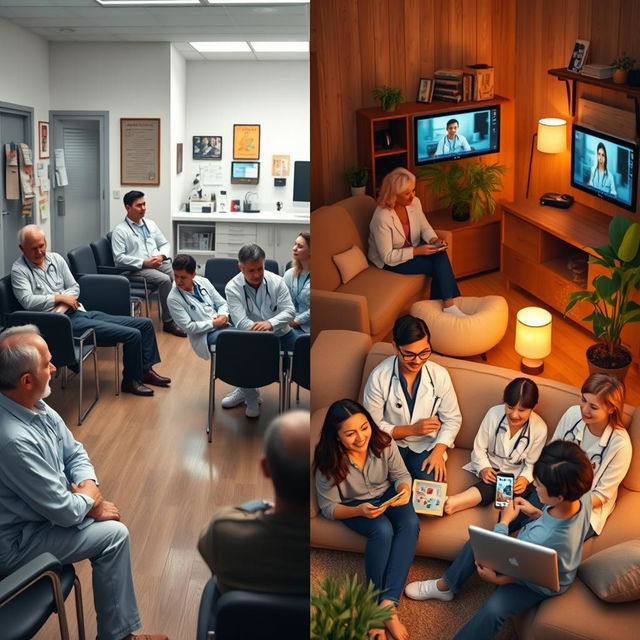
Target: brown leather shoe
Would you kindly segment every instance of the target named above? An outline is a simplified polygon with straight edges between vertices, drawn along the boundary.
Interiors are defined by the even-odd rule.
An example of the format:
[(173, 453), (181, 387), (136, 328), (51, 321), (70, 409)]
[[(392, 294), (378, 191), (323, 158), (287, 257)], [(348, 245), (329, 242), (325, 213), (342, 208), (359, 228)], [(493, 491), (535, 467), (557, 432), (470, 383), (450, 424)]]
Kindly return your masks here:
[(164, 387), (169, 386), (171, 379), (160, 375), (151, 368), (143, 373), (142, 383), (149, 384)]
[(175, 323), (174, 321), (170, 321), (163, 324), (163, 331), (167, 332), (179, 337), (185, 337), (188, 335), (180, 329)]
[(154, 396), (154, 391), (137, 381), (133, 380), (122, 380), (121, 387), (121, 391), (125, 393), (129, 393), (140, 396)]

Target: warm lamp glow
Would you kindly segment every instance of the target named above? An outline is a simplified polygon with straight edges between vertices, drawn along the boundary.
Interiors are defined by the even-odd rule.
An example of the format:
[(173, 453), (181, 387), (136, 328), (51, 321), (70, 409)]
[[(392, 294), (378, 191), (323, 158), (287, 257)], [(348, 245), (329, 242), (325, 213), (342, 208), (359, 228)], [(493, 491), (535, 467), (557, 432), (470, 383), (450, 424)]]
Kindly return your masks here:
[(543, 359), (551, 353), (551, 330), (552, 316), (548, 311), (535, 307), (528, 307), (520, 310), (517, 315), (515, 347), (516, 352), (522, 356), (521, 370), (527, 373), (538, 374), (543, 371), (544, 364)]
[(539, 120), (538, 126), (537, 149), (542, 152), (549, 153), (559, 153), (566, 150), (566, 135), (567, 123), (565, 120), (557, 118), (544, 118)]

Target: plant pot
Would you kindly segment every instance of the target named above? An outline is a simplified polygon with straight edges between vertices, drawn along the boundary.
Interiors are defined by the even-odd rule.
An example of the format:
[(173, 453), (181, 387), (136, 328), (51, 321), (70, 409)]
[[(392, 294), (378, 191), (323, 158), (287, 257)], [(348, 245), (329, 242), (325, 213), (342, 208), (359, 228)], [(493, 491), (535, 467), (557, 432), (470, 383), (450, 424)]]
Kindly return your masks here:
[(613, 360), (609, 358), (606, 353), (606, 347), (601, 343), (597, 343), (592, 345), (587, 349), (586, 354), (590, 375), (596, 373), (603, 373), (612, 375), (623, 382), (632, 360), (632, 355), (630, 351), (623, 347), (619, 347), (614, 354)]
[(391, 104), (393, 105), (382, 106), (382, 110), (386, 112), (394, 112), (396, 109), (397, 104)]
[(627, 79), (627, 71), (623, 69), (615, 69), (613, 75), (612, 79), (614, 83), (619, 84), (625, 84)]
[(452, 214), (452, 218), (456, 221), (466, 221), (470, 219), (470, 208), (469, 204), (465, 202), (466, 203), (458, 203), (453, 205), (451, 210)]
[(362, 186), (358, 187), (351, 186), (351, 195), (354, 196), (365, 195), (366, 190), (366, 186)]

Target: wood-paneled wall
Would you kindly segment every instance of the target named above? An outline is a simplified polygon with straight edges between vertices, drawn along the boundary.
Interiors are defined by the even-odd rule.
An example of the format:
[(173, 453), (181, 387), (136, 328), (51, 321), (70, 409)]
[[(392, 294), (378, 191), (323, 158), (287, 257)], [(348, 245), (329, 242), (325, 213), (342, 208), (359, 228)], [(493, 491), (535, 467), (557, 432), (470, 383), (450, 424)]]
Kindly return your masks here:
[[(550, 69), (566, 66), (576, 38), (591, 40), (591, 61), (607, 63), (625, 50), (640, 63), (640, 0), (416, 0), (314, 0), (311, 4), (312, 144), (312, 208), (329, 203), (350, 195), (342, 173), (346, 167), (357, 163), (355, 113), (358, 108), (376, 106), (370, 91), (383, 83), (401, 88), (408, 100), (414, 101), (420, 76), (430, 76), (440, 67), (458, 67), (475, 62), (487, 62), (495, 67), (495, 92), (512, 100), (504, 110), (501, 153), (493, 158), (509, 166), (501, 198), (524, 197), (532, 136), (539, 118), (549, 116), (570, 118), (564, 84), (546, 73)], [(570, 187), (570, 139), (566, 153), (555, 155), (534, 153), (530, 198), (536, 198), (544, 191), (571, 192), (579, 201), (613, 215), (624, 211)], [(622, 94), (580, 86), (579, 95), (631, 110), (634, 104)]]

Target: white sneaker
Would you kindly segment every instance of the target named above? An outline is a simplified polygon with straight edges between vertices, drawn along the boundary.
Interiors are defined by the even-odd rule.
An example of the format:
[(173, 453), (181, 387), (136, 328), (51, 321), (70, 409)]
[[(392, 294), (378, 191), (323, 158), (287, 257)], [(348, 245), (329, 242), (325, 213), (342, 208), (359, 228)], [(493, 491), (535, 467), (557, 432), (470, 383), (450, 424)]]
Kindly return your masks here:
[(260, 416), (260, 398), (256, 399), (250, 399), (246, 401), (246, 406), (245, 415), (250, 418), (256, 418)]
[(245, 395), (241, 388), (235, 388), (233, 391), (224, 396), (221, 402), (221, 405), (224, 409), (237, 407), (245, 402)]
[(461, 317), (465, 317), (468, 316), (456, 305), (454, 304), (448, 307), (443, 307), (443, 312), (446, 313), (457, 316)]
[(444, 601), (451, 601), (454, 597), (452, 590), (441, 591), (438, 589), (437, 584), (438, 580), (427, 580), (425, 581), (418, 581), (407, 584), (404, 592), (407, 597), (416, 600), (436, 599)]

